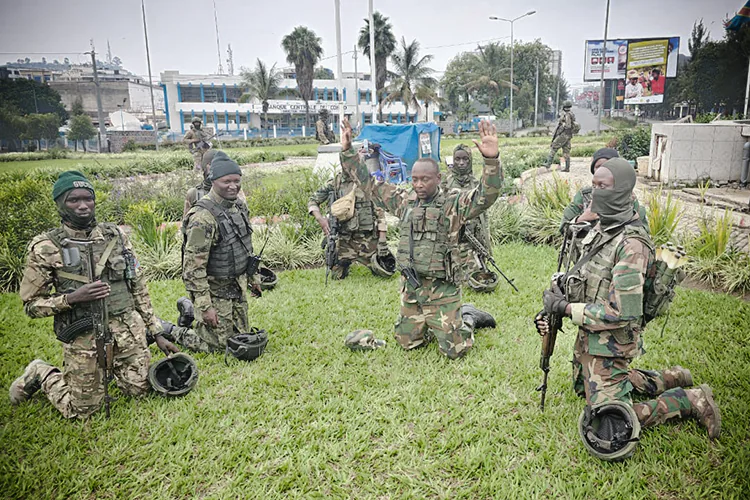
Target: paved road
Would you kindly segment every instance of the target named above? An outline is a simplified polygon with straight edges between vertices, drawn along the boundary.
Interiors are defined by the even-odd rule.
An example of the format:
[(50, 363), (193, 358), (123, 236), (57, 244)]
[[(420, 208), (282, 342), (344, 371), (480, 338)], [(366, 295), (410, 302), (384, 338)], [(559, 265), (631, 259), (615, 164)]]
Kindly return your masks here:
[[(574, 106), (572, 110), (576, 117), (576, 119), (581, 126), (580, 134), (585, 134), (592, 131), (596, 131), (597, 121), (597, 116), (591, 113), (591, 109)], [(608, 127), (602, 123), (601, 129), (607, 131)]]

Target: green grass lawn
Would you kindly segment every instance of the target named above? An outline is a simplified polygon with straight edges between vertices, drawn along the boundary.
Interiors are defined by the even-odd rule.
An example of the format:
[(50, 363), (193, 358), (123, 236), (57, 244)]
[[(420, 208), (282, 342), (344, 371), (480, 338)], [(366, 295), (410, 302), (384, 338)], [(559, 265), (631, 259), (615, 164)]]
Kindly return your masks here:
[[(646, 430), (634, 456), (626, 463), (604, 463), (586, 454), (575, 427), (583, 405), (570, 388), (570, 362), (574, 331), (568, 324), (552, 361), (546, 413), (539, 413), (539, 339), (530, 320), (541, 307), (540, 293), (554, 268), (555, 250), (513, 243), (496, 249), (496, 259), (522, 291), (513, 295), (504, 283), (491, 295), (466, 294), (466, 298), (497, 316), (498, 329), (478, 331), (476, 346), (463, 360), (449, 361), (439, 353), (436, 345), (405, 353), (391, 337), (398, 306), (398, 280), (382, 281), (357, 267), (349, 279), (323, 286), (323, 269), (281, 272), (279, 288), (250, 303), (250, 323), (272, 332), (266, 353), (252, 364), (233, 361), (226, 368), (221, 355), (195, 355), (201, 373), (197, 388), (181, 399), (167, 400), (156, 396), (115, 401), (110, 421), (100, 414), (85, 422), (66, 422), (41, 395), (15, 408), (0, 397), (0, 496), (8, 498), (704, 498), (741, 498), (750, 488), (750, 305), (726, 295), (680, 289), (666, 333), (660, 338), (661, 320), (655, 320), (646, 333), (648, 353), (634, 364), (642, 368), (661, 368), (676, 364), (690, 368), (697, 383), (710, 382), (723, 415), (722, 439), (712, 445), (703, 429), (690, 420)], [(50, 320), (32, 320), (24, 316), (17, 294), (0, 295), (0, 384), (5, 389), (36, 356), (60, 364), (61, 350), (52, 333)], [(184, 292), (181, 282), (151, 282), (150, 288), (157, 313), (175, 321), (174, 301)], [(389, 342), (385, 350), (353, 353), (342, 345), (346, 332), (367, 327)]]

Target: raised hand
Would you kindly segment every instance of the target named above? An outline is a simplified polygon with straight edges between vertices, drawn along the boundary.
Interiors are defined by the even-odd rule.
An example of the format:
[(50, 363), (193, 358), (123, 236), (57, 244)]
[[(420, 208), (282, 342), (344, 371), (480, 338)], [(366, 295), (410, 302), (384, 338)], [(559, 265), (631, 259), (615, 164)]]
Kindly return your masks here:
[(497, 158), (499, 154), (497, 133), (496, 128), (492, 123), (486, 120), (482, 120), (479, 124), (479, 133), (481, 142), (473, 140), (474, 144), (485, 158)]
[(343, 152), (349, 150), (351, 146), (352, 136), (352, 128), (347, 118), (345, 118), (341, 124), (341, 140), (340, 140)]

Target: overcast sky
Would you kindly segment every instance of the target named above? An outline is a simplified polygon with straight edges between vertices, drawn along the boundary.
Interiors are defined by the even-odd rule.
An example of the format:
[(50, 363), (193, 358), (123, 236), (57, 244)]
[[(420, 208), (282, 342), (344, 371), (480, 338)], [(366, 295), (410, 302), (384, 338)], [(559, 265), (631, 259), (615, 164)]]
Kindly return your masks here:
[[(538, 38), (552, 48), (562, 50), (564, 76), (573, 84), (582, 82), (584, 40), (603, 38), (606, 0), (528, 0), (523, 2), (506, 0), (374, 0), (375, 8), (389, 17), (397, 38), (416, 39), (422, 44), (424, 54), (434, 54), (433, 70), (443, 71), (448, 61), (459, 52), (474, 49), (476, 42), (510, 36), (510, 24), (487, 19), (491, 15), (513, 19), (532, 9), (537, 13), (515, 23), (515, 40), (530, 41)], [(145, 76), (147, 72), (140, 0), (70, 0), (63, 2), (48, 0), (0, 1), (0, 62), (13, 61), (20, 57), (29, 57), (33, 60), (69, 57), (72, 62), (83, 62), (92, 37), (103, 61), (109, 39), (113, 56), (120, 56), (126, 69)], [(216, 0), (223, 66), (226, 72), (227, 43), (232, 45), (236, 72), (242, 66), (253, 66), (257, 57), (268, 63), (287, 65), (280, 45), (282, 37), (300, 24), (312, 28), (322, 39), (326, 67), (336, 70), (336, 42), (333, 0)], [(199, 74), (216, 73), (218, 62), (212, 0), (145, 0), (153, 72), (155, 80), (163, 70), (178, 70), (183, 73)], [(613, 0), (610, 15), (609, 38), (630, 38), (660, 36), (681, 36), (680, 53), (688, 54), (687, 43), (694, 21), (702, 17), (714, 40), (723, 37), (722, 19), (733, 16), (745, 0)], [(368, 8), (368, 0), (341, 0), (342, 51), (352, 51)], [(354, 71), (353, 54), (345, 54), (343, 62), (343, 71)], [(366, 62), (360, 56), (359, 67), (361, 72)]]

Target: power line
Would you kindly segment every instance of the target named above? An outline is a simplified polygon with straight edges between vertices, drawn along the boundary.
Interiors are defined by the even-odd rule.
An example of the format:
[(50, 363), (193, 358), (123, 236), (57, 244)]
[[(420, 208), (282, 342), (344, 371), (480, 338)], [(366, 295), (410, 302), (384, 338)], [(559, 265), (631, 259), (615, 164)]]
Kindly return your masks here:
[(87, 53), (85, 52), (36, 52), (18, 51), (16, 52), (0, 52), (0, 55), (82, 55)]
[(465, 45), (470, 45), (482, 43), (502, 40), (511, 38), (509, 35), (504, 37), (494, 38), (490, 39), (467, 42), (454, 44), (435, 46), (428, 47), (424, 47), (424, 49), (428, 49), (445, 48), (458, 46)]

